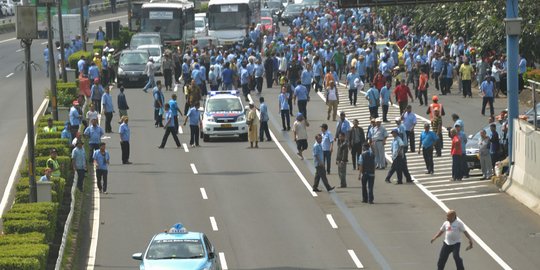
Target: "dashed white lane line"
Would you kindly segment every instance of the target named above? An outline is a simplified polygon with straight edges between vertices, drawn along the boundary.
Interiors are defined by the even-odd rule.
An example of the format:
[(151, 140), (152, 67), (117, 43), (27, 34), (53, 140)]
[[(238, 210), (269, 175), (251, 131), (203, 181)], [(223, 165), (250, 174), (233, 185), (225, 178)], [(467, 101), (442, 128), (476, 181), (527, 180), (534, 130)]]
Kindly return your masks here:
[(338, 227), (331, 214), (327, 214), (326, 217), (330, 224), (333, 229), (338, 229)]
[(22, 47), (21, 49), (17, 49), (16, 51), (17, 53), (20, 52), (24, 51), (24, 50)]
[(205, 190), (205, 188), (200, 188), (201, 195), (204, 200), (207, 200), (208, 198), (207, 194)]
[(188, 153), (189, 151), (189, 149), (186, 143), (183, 143), (182, 146), (185, 152)]
[(11, 74), (6, 75), (6, 78), (8, 78), (14, 75), (14, 73), (9, 73)]
[[(311, 185), (304, 176), (300, 170), (284, 148), (278, 140), (278, 139), (270, 129), (270, 134), (273, 141), (277, 146), (280, 151), (289, 163), (297, 175), (308, 190), (313, 197), (318, 197), (317, 193), (313, 192), (313, 188)], [(250, 93), (249, 95), (248, 93), (248, 97), (251, 103), (253, 100)], [(260, 117), (260, 113), (261, 112), (257, 111), (257, 116)]]
[(218, 231), (218, 228), (217, 223), (215, 217), (211, 216), (210, 219), (209, 217), (213, 231)]
[(179, 134), (183, 134), (183, 130), (182, 126), (179, 125), (178, 128), (178, 132)]
[(355, 253), (354, 250), (350, 249), (349, 248), (348, 252), (353, 261), (358, 269), (363, 269), (364, 267), (363, 265)]
[(443, 201), (448, 201), (464, 199), (478, 198), (498, 195), (501, 193), (490, 193), (488, 194), (474, 195), (468, 196), (456, 197), (441, 199), (439, 200)]
[(228, 268), (226, 260), (225, 255), (222, 251), (221, 253), (220, 251), (219, 256), (221, 267), (223, 270), (227, 270)]
[(197, 168), (196, 168), (195, 164), (191, 163), (190, 166), (194, 174), (198, 174)]

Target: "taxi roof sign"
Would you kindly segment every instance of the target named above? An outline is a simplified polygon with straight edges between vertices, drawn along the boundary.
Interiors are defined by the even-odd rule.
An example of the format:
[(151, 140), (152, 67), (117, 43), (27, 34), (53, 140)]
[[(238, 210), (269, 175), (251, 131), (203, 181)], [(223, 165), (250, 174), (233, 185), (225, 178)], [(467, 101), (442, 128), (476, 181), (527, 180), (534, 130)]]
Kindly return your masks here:
[(214, 96), (216, 95), (223, 94), (238, 95), (239, 93), (239, 91), (237, 90), (221, 90), (217, 91), (210, 91), (210, 96)]
[(175, 223), (167, 232), (167, 233), (171, 234), (180, 233), (178, 234), (183, 234), (188, 233), (188, 231), (184, 226), (182, 223)]

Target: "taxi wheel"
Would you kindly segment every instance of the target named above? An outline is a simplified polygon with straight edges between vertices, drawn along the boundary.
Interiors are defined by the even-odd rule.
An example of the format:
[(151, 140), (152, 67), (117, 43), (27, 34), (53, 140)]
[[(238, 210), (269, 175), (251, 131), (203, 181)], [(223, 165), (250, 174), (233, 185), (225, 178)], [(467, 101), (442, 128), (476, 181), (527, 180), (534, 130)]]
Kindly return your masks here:
[(203, 142), (207, 142), (211, 140), (210, 139), (209, 135), (205, 134), (203, 134)]

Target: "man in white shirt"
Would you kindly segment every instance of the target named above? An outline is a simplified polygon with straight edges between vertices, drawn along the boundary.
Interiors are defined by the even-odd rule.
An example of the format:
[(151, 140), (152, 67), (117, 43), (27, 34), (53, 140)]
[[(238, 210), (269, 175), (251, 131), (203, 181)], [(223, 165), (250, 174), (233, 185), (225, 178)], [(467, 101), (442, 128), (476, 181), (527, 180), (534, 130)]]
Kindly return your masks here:
[(457, 270), (463, 270), (464, 268), (463, 261), (459, 254), (461, 241), (461, 232), (465, 235), (469, 241), (469, 246), (465, 249), (468, 250), (473, 247), (473, 243), (472, 239), (469, 234), (465, 229), (465, 226), (462, 221), (457, 219), (457, 215), (455, 210), (449, 210), (447, 213), (447, 221), (444, 222), (440, 229), (431, 240), (431, 244), (432, 243), (445, 232), (445, 238), (440, 252), (439, 259), (437, 264), (438, 270), (444, 269), (445, 265), (450, 253), (453, 253), (453, 257), (455, 261)]

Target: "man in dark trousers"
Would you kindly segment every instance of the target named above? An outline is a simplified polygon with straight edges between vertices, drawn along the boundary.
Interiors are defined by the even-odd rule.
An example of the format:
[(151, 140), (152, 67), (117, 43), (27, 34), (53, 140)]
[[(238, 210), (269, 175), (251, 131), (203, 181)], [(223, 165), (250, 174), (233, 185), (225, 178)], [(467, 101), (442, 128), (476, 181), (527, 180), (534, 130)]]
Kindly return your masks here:
[(328, 192), (329, 192), (335, 188), (335, 187), (330, 186), (326, 175), (325, 167), (323, 159), (323, 152), (321, 144), (322, 140), (322, 136), (318, 133), (315, 137), (316, 142), (313, 146), (314, 167), (315, 165), (316, 171), (314, 180), (313, 191), (316, 192), (322, 192), (318, 188), (321, 178), (323, 182)]
[(358, 169), (360, 173), (359, 177), (361, 181), (362, 185), (362, 202), (372, 204), (374, 203), (374, 199), (373, 190), (375, 174), (375, 155), (371, 152), (371, 148), (369, 143), (364, 143), (362, 147), (364, 152), (358, 157)]
[(338, 173), (340, 180), (340, 187), (342, 188), (346, 188), (347, 186), (346, 180), (347, 170), (346, 171), (348, 160), (348, 153), (349, 149), (348, 142), (346, 139), (346, 135), (344, 132), (340, 132), (338, 136), (337, 150), (336, 159), (336, 164), (338, 167)]
[(273, 58), (274, 54), (273, 53), (271, 58), (269, 54), (268, 54), (264, 62), (264, 67), (266, 80), (267, 84), (267, 88), (272, 88), (273, 83), (274, 67)]
[(121, 146), (122, 158), (122, 164), (133, 164), (129, 161), (130, 151), (130, 129), (128, 125), (128, 120), (129, 120), (127, 116), (123, 116), (125, 117), (122, 117), (122, 123), (119, 128), (120, 142)]
[(165, 120), (164, 129), (166, 130), (163, 137), (161, 144), (158, 148), (163, 149), (165, 146), (168, 138), (170, 134), (172, 135), (178, 148), (180, 148), (181, 144), (179, 140), (175, 130), (174, 121), (170, 107), (169, 103), (165, 103), (164, 108)]
[(124, 87), (120, 87), (120, 91), (117, 97), (117, 105), (118, 107), (120, 120), (119, 123), (120, 125), (122, 122), (122, 118), (129, 115), (128, 114), (129, 106), (128, 106), (126, 97), (124, 93)]
[(351, 152), (353, 169), (356, 170), (356, 167), (357, 161), (362, 152), (362, 146), (366, 140), (365, 138), (365, 134), (362, 127), (359, 126), (359, 122), (356, 118), (353, 121), (353, 127), (349, 130), (348, 135), (348, 139), (349, 147)]
[(470, 250), (473, 246), (473, 242), (471, 237), (467, 231), (466, 232), (465, 226), (462, 221), (457, 219), (457, 215), (455, 210), (449, 210), (447, 213), (447, 221), (444, 222), (440, 229), (431, 240), (431, 244), (439, 237), (443, 234), (445, 234), (445, 238), (440, 252), (439, 259), (437, 263), (437, 270), (443, 270), (451, 252), (455, 261), (456, 267), (459, 270), (463, 270), (464, 268), (463, 261), (459, 254), (461, 242), (461, 232), (465, 235), (469, 241), (469, 245), (467, 246), (466, 250)]

